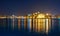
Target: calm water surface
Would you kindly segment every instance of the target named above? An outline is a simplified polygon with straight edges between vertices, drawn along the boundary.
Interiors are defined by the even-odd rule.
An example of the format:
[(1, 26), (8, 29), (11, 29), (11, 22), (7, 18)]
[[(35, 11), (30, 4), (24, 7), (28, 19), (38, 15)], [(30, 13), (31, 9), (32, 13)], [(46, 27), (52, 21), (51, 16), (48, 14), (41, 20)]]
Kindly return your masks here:
[[(60, 34), (60, 19), (52, 19), (48, 21), (44, 19), (37, 19), (39, 20), (35, 19), (34, 20), (28, 19), (15, 19), (17, 18), (13, 19), (6, 18), (4, 19), (0, 19), (0, 34), (4, 36), (4, 35), (9, 36), (59, 36)], [(36, 22), (36, 20), (37, 20), (37, 21)], [(33, 21), (33, 22), (32, 23), (32, 21)], [(39, 21), (39, 22), (38, 23), (38, 21)], [(42, 21), (44, 22), (41, 22)], [(45, 21), (46, 21), (46, 22), (45, 23)], [(32, 24), (33, 24), (33, 25), (32, 26)], [(38, 25), (37, 26), (37, 24), (38, 24)], [(47, 24), (47, 25), (46, 26), (46, 24)], [(48, 25), (50, 26), (47, 26)], [(42, 26), (43, 26), (43, 27), (42, 28)], [(48, 27), (48, 28), (47, 29), (47, 27)]]

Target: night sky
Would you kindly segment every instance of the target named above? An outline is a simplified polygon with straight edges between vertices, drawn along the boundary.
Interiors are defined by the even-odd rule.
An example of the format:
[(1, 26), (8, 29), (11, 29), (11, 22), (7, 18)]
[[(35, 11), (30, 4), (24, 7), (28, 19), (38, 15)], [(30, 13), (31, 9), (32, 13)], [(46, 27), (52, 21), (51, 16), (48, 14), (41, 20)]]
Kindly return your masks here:
[(0, 15), (13, 15), (11, 14), (18, 15), (24, 15), (32, 13), (39, 11), (43, 12), (47, 12), (55, 14), (59, 14), (60, 12), (60, 1), (58, 0), (0, 0)]

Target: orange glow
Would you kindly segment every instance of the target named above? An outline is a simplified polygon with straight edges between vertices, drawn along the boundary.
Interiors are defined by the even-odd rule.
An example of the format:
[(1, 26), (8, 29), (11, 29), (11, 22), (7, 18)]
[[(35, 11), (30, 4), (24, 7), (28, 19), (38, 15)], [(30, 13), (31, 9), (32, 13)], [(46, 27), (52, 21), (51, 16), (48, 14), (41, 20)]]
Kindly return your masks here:
[(46, 33), (48, 33), (48, 19), (46, 19)]
[(36, 17), (39, 18), (45, 18), (45, 15), (44, 14), (40, 14)]
[[(50, 16), (47, 12), (47, 14), (41, 14), (39, 12), (35, 13), (31, 14), (33, 15), (30, 14), (26, 16), (19, 16), (15, 17), (14, 15), (10, 16), (7, 16), (11, 19), (14, 19), (12, 20), (13, 22), (12, 26), (13, 24), (13, 30), (14, 28), (15, 24), (14, 26), (15, 23), (14, 20), (15, 22), (14, 18), (17, 18), (18, 20), (18, 28), (19, 30), (21, 25), (20, 24), (20, 19), (23, 18), (24, 20), (24, 28), (27, 28), (27, 21), (28, 23), (27, 19), (31, 19), (29, 21), (29, 29), (31, 30), (33, 27), (33, 31), (39, 32), (43, 32), (48, 33), (48, 32), (51, 27), (51, 21)], [(8, 18), (6, 17), (0, 17), (1, 18)], [(60, 17), (60, 16), (58, 17), (59, 19)]]
[(47, 12), (46, 15), (49, 15)]
[(18, 29), (20, 29), (20, 19), (18, 19)]
[[(35, 22), (39, 24), (35, 24), (37, 25), (36, 30), (39, 32), (41, 32), (45, 30), (45, 15), (43, 14), (38, 14), (37, 19), (36, 17), (37, 21)], [(44, 19), (43, 20), (43, 18), (44, 18)]]

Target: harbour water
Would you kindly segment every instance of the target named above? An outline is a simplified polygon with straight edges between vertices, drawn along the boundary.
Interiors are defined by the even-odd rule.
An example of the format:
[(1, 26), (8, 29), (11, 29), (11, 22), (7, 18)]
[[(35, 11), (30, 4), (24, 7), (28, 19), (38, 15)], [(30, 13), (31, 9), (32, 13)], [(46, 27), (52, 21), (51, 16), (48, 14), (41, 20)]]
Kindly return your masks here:
[(36, 19), (31, 20), (33, 19), (28, 19), (20, 18), (22, 19), (13, 18), (15, 19), (7, 18), (3, 18), (5, 19), (0, 19), (0, 32), (2, 36), (3, 34), (9, 36), (13, 35), (14, 36), (18, 35), (19, 36), (56, 36), (60, 35), (59, 32), (60, 34), (60, 19), (59, 18), (51, 19), (42, 19), (44, 18)]

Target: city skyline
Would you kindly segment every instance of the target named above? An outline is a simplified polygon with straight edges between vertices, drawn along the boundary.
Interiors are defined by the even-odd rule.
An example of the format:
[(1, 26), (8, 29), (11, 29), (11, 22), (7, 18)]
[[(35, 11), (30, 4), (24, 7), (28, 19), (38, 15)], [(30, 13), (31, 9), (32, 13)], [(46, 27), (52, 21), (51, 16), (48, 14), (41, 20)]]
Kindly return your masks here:
[(17, 15), (11, 14), (13, 15), (0, 15), (0, 19), (2, 17), (14, 17), (12, 16), (17, 17), (24, 17), (29, 16), (33, 16), (37, 14), (42, 14), (51, 15), (53, 17), (60, 17), (60, 14), (55, 14), (55, 15), (51, 13), (40, 12), (38, 11), (34, 13), (31, 13), (23, 15)]
[(0, 33), (1, 35), (0, 36), (2, 35), (5, 36), (56, 36), (60, 35), (60, 0), (0, 0)]
[[(60, 26), (59, 28), (60, 24), (59, 26), (60, 22), (59, 24), (60, 20), (60, 16), (56, 17), (55, 15), (55, 17), (53, 16), (49, 13), (43, 13), (37, 12), (30, 15), (29, 13), (27, 16), (14, 16), (16, 15), (9, 16), (5, 17), (7, 16), (3, 17), (0, 17), (0, 25), (1, 27), (5, 27), (4, 31), (5, 30), (6, 32), (8, 30), (9, 31), (15, 31), (13, 30), (19, 31), (24, 31), (22, 30), (26, 31), (28, 30), (28, 32), (35, 32), (42, 33), (43, 35), (43, 33), (48, 35), (49, 32), (53, 31), (53, 32), (57, 31), (57, 33), (59, 31), (60, 33)], [(7, 30), (5, 29), (7, 28)], [(56, 27), (56, 25), (57, 25), (57, 26)], [(21, 30), (21, 28), (22, 28), (22, 29)], [(27, 30), (25, 30), (25, 29), (26, 29)], [(58, 29), (59, 30), (57, 30), (57, 29)], [(1, 31), (2, 31), (2, 30), (1, 29)], [(11, 30), (11, 29), (12, 29), (12, 30)]]

